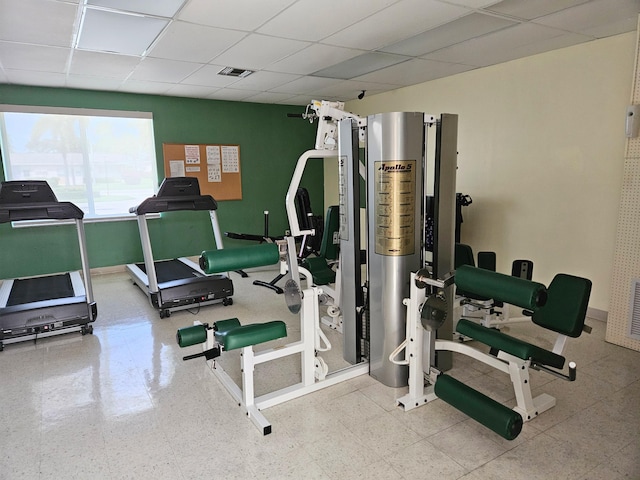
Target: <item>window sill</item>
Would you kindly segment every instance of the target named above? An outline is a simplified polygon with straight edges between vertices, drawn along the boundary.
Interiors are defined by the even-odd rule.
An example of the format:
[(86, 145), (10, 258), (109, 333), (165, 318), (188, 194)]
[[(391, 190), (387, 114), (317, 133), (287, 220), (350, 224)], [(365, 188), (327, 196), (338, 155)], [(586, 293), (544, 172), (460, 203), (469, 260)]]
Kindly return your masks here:
[[(56, 220), (45, 219), (43, 220), (27, 220), (11, 222), (13, 228), (24, 228), (63, 225), (74, 225), (75, 223), (74, 219)], [(132, 214), (123, 215), (103, 217), (98, 217), (84, 218), (82, 222), (85, 224), (128, 221), (136, 220), (138, 217)], [(157, 219), (161, 217), (161, 214), (157, 213), (155, 214), (147, 214), (146, 219)]]

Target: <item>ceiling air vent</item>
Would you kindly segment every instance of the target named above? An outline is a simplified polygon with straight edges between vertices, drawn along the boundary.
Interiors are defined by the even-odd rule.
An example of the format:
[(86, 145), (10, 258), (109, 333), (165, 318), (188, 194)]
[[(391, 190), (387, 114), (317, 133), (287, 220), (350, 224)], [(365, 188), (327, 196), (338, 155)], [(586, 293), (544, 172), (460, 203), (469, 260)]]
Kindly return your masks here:
[(628, 337), (635, 339), (640, 340), (640, 279), (632, 280), (631, 302), (630, 309), (629, 328)]
[(255, 72), (251, 70), (249, 70), (230, 67), (225, 67), (217, 74), (219, 75), (230, 76), (244, 78)]

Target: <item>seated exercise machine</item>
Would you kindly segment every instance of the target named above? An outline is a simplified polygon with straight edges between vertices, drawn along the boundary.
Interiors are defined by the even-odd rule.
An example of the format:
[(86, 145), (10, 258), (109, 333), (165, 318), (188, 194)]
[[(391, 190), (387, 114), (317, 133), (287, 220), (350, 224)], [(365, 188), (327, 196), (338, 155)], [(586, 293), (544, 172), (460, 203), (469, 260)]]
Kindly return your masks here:
[[(317, 353), (332, 349), (331, 344), (320, 328), (319, 305), (322, 289), (311, 282), (311, 273), (297, 264), (294, 237), (288, 237), (284, 240), (236, 249), (205, 251), (200, 258), (200, 266), (208, 273), (270, 265), (280, 262), (281, 273), (289, 272), (292, 278), (286, 282), (284, 295), (290, 312), (300, 315), (300, 340), (279, 347), (256, 352), (253, 346), (286, 337), (287, 331), (285, 322), (280, 320), (242, 325), (237, 318), (218, 321), (211, 325), (196, 322), (193, 326), (182, 328), (177, 331), (177, 342), (180, 347), (186, 347), (202, 343), (203, 352), (184, 357), (184, 361), (203, 356), (214, 373), (250, 419), (264, 435), (271, 433), (271, 424), (262, 414), (261, 410), (355, 377), (366, 373), (370, 370), (366, 363), (360, 363), (329, 374), (327, 363)], [(254, 371), (256, 365), (300, 353), (301, 371), (301, 381), (295, 384), (255, 398), (254, 390)], [(238, 386), (215, 360), (226, 351), (241, 349), (242, 386)], [(306, 278), (306, 287), (300, 291), (300, 273)]]
[(222, 242), (216, 212), (217, 204), (211, 195), (201, 195), (198, 180), (194, 177), (172, 177), (164, 179), (156, 195), (145, 200), (139, 205), (130, 209), (137, 217), (144, 259), (144, 263), (128, 264), (126, 268), (134, 283), (140, 287), (149, 297), (152, 305), (159, 310), (160, 318), (169, 317), (173, 311), (220, 303), (226, 306), (232, 304), (233, 284), (227, 273), (208, 275), (200, 269), (199, 265), (186, 258), (182, 258), (154, 261), (146, 214), (180, 211), (209, 211), (212, 226), (217, 248), (222, 249)]
[[(529, 317), (524, 316), (511, 318), (509, 305), (491, 298), (481, 296), (459, 290), (455, 293), (459, 304), (463, 308), (461, 318), (476, 321), (484, 326), (499, 329), (505, 325), (530, 321)], [(476, 266), (472, 248), (468, 245), (460, 243), (455, 243), (455, 268), (464, 265)], [(511, 276), (532, 280), (533, 270), (533, 262), (529, 260), (513, 260)], [(496, 253), (489, 251), (480, 251), (477, 255), (477, 267), (496, 272)], [(464, 336), (457, 334), (460, 340), (466, 340)]]
[[(388, 358), (395, 363), (409, 366), (409, 393), (396, 401), (406, 410), (411, 410), (439, 397), (508, 440), (515, 439), (521, 431), (523, 423), (531, 420), (555, 405), (555, 399), (547, 394), (532, 397), (529, 373), (531, 369), (542, 371), (569, 381), (576, 380), (576, 364), (569, 361), (568, 374), (562, 373), (566, 360), (563, 354), (568, 337), (578, 338), (583, 331), (591, 331), (585, 322), (591, 287), (591, 280), (566, 274), (557, 274), (547, 289), (543, 284), (464, 265), (441, 278), (435, 278), (428, 268), (411, 274), (411, 294), (404, 302), (407, 307), (406, 338)], [(435, 338), (446, 317), (447, 307), (442, 291), (455, 285), (459, 289), (521, 307), (529, 311), (534, 324), (558, 334), (553, 347), (539, 346), (465, 319), (458, 321), (456, 331), (491, 348), (488, 354), (467, 344)], [(509, 375), (514, 389), (516, 405), (510, 408), (477, 391), (436, 368), (435, 361), (438, 352), (455, 352), (469, 356)], [(404, 350), (404, 359), (398, 358)], [(425, 377), (429, 385), (425, 388)]]
[(35, 277), (3, 280), (0, 289), (0, 351), (7, 344), (45, 337), (79, 330), (84, 335), (93, 331), (92, 323), (97, 317), (97, 307), (93, 296), (83, 220), (84, 212), (72, 202), (59, 202), (47, 181), (26, 181), (9, 181), (0, 183), (0, 223), (29, 220), (74, 220), (76, 226), (82, 273), (75, 271)]

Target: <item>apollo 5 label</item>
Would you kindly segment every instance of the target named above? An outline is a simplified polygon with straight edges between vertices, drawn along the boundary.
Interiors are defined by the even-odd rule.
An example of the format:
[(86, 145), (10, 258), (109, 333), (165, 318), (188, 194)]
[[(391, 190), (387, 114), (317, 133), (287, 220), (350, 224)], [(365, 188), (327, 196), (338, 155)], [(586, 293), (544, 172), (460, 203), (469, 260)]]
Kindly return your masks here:
[(395, 256), (410, 255), (415, 253), (415, 230), (416, 188), (416, 160), (403, 160), (399, 161), (375, 161), (375, 253), (388, 256)]

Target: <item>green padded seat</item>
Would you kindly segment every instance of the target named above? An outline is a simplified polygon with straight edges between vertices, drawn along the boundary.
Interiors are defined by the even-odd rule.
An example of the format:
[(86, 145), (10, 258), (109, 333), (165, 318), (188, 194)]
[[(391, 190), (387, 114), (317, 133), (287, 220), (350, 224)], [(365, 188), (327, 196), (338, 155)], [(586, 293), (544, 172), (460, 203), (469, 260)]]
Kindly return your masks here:
[(326, 285), (335, 282), (336, 273), (329, 267), (325, 258), (323, 257), (307, 257), (302, 263), (302, 267), (307, 268), (312, 275), (314, 284), (319, 285)]
[(457, 332), (463, 335), (474, 339), (491, 347), (525, 360), (531, 359), (533, 361), (559, 369), (563, 368), (565, 361), (564, 357), (542, 348), (528, 343), (516, 338), (503, 333), (495, 329), (487, 328), (477, 323), (462, 318), (458, 323), (456, 328)]
[[(224, 350), (228, 351), (266, 342), (287, 336), (286, 325), (283, 321), (273, 321), (260, 324), (250, 324), (242, 326), (234, 326), (236, 318), (225, 322), (230, 322), (222, 325), (222, 329), (218, 329), (215, 333), (216, 340), (223, 345)], [(217, 328), (222, 322), (216, 322)]]

